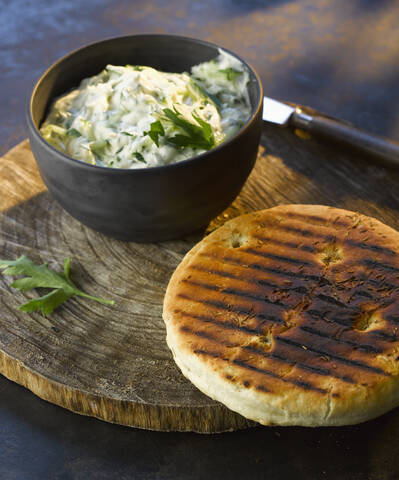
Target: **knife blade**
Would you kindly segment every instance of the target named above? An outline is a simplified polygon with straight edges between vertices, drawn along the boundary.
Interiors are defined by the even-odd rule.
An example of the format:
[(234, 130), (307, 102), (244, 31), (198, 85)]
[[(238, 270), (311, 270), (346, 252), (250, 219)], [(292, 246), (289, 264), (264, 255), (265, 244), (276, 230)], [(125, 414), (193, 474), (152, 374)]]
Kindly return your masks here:
[(263, 120), (284, 126), (290, 126), (294, 128), (298, 128), (323, 137), (333, 140), (337, 140), (345, 144), (358, 149), (380, 160), (386, 165), (395, 166), (399, 167), (399, 143), (381, 137), (368, 132), (346, 122), (326, 116), (313, 110), (306, 110), (299, 106), (292, 106), (268, 97), (264, 97), (263, 108)]

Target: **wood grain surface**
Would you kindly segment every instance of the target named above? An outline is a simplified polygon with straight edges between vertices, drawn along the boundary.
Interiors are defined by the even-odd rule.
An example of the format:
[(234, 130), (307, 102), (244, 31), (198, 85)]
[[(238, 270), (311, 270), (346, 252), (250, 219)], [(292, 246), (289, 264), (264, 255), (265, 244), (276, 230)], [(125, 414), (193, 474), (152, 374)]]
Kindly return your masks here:
[(115, 300), (115, 306), (109, 307), (90, 301), (70, 300), (46, 319), (40, 314), (27, 314), (18, 310), (18, 305), (37, 293), (23, 294), (11, 288), (12, 277), (0, 276), (0, 373), (26, 387), (42, 398), (78, 413), (94, 416), (110, 422), (155, 430), (213, 432), (237, 429), (249, 426), (250, 422), (202, 394), (184, 378), (174, 363), (165, 341), (165, 329), (161, 314), (164, 291), (172, 272), (186, 252), (199, 238), (188, 238), (180, 241), (149, 245), (118, 242), (86, 228), (63, 211), (53, 200), (45, 188), (38, 174), (29, 144), (26, 140), (0, 159), (0, 180), (2, 187), (0, 203), (0, 258), (15, 258), (24, 253), (37, 263), (48, 262), (54, 269), (60, 269), (64, 258), (68, 256), (72, 257), (72, 276), (75, 282), (89, 293)]
[[(56, 269), (60, 269), (66, 255), (72, 258), (72, 278), (86, 293), (115, 300), (115, 306), (109, 307), (81, 298), (71, 299), (47, 318), (37, 314), (27, 314), (18, 310), (18, 305), (37, 294), (30, 292), (23, 294), (10, 287), (12, 277), (0, 276), (0, 372), (29, 389), (42, 398), (78, 413), (94, 416), (107, 421), (153, 430), (215, 432), (244, 428), (254, 424), (203, 395), (185, 379), (175, 365), (165, 342), (165, 330), (161, 315), (164, 292), (171, 274), (184, 255), (202, 236), (196, 235), (176, 241), (157, 244), (126, 243), (113, 240), (86, 228), (63, 211), (48, 194), (38, 175), (28, 142), (24, 141), (0, 159), (0, 258), (15, 258), (24, 253), (37, 262), (47, 262)], [(240, 195), (229, 209), (211, 223), (209, 231), (238, 214), (286, 203), (308, 203), (334, 205), (373, 216), (395, 228), (399, 228), (399, 173), (377, 166), (359, 154), (320, 143), (300, 133), (296, 134), (268, 125), (264, 131), (257, 164)]]

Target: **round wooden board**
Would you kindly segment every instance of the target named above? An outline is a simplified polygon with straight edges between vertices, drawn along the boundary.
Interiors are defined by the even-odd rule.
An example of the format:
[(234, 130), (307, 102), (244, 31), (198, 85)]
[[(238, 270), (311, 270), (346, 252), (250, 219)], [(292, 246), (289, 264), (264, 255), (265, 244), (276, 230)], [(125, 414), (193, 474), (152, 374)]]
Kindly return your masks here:
[[(143, 428), (167, 431), (219, 432), (244, 428), (254, 424), (200, 393), (178, 370), (166, 345), (164, 324), (161, 316), (164, 291), (171, 274), (186, 252), (201, 238), (200, 234), (177, 241), (154, 244), (125, 243), (110, 239), (86, 228), (63, 211), (48, 194), (39, 176), (27, 140), (16, 147), (0, 160), (0, 258), (14, 259), (24, 253), (36, 262), (47, 262), (56, 269), (60, 269), (66, 256), (72, 257), (72, 278), (86, 293), (115, 300), (115, 306), (109, 307), (81, 298), (72, 298), (47, 318), (37, 314), (27, 314), (17, 310), (20, 304), (35, 296), (36, 292), (23, 294), (10, 287), (12, 277), (0, 276), (0, 372), (10, 379), (23, 385), (42, 398), (81, 414), (90, 415), (111, 422)], [(241, 193), (232, 206), (211, 224), (210, 230), (236, 215), (285, 203), (311, 203), (332, 205), (374, 216), (397, 229), (399, 225), (399, 174), (371, 164), (356, 154), (318, 143), (312, 139), (270, 126), (265, 128), (260, 151), (256, 166)]]
[(85, 227), (62, 210), (46, 190), (38, 174), (27, 140), (0, 159), (0, 181), (3, 189), (0, 204), (0, 259), (15, 259), (23, 253), (37, 263), (47, 263), (59, 271), (66, 257), (72, 257), (71, 274), (76, 284), (92, 295), (115, 300), (115, 305), (110, 307), (85, 299), (71, 299), (46, 318), (39, 314), (26, 314), (17, 309), (20, 304), (35, 296), (36, 292), (21, 293), (9, 286), (14, 278), (0, 274), (0, 372), (10, 379), (26, 387), (42, 398), (80, 414), (90, 415), (114, 423), (161, 431), (193, 431), (210, 433), (245, 428), (251, 425), (249, 421), (199, 392), (179, 371), (165, 342), (165, 329), (162, 317), (163, 296), (170, 276), (186, 252), (200, 239), (200, 235), (178, 241), (155, 244), (140, 244), (120, 242), (104, 236)]

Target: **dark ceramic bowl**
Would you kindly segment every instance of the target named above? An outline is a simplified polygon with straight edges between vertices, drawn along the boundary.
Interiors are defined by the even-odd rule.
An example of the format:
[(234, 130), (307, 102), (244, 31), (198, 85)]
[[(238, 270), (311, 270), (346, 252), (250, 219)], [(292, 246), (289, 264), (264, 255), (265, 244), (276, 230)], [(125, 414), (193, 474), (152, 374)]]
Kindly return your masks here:
[(178, 163), (165, 166), (130, 170), (99, 167), (78, 161), (56, 150), (43, 139), (38, 130), (53, 99), (79, 85), (81, 80), (99, 73), (107, 64), (123, 65), (128, 64), (148, 65), (160, 70), (177, 73), (190, 70), (193, 65), (212, 59), (218, 55), (218, 46), (199, 40), (169, 35), (138, 35), (108, 39), (79, 49), (62, 58), (47, 70), (34, 87), (27, 110), (27, 120), (31, 146), (42, 177), (49, 190), (62, 207), (74, 217), (89, 227), (117, 239), (142, 242), (151, 242), (177, 238), (204, 227), (231, 203), (238, 194), (255, 163), (261, 131), (262, 117), (262, 86), (258, 76), (244, 61), (250, 72), (249, 92), (252, 106), (252, 115), (238, 133), (210, 151)]

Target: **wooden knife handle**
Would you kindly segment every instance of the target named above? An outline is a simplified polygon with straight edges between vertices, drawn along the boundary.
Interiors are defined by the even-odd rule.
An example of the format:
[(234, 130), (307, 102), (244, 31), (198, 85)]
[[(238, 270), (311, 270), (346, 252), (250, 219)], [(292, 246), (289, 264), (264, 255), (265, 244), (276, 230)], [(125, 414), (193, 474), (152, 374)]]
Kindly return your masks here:
[(399, 167), (399, 144), (367, 132), (349, 124), (325, 116), (308, 114), (299, 109), (291, 116), (291, 122), (295, 127), (303, 129), (315, 134), (334, 139), (361, 150), (381, 160), (384, 164)]

